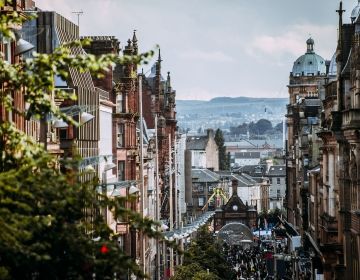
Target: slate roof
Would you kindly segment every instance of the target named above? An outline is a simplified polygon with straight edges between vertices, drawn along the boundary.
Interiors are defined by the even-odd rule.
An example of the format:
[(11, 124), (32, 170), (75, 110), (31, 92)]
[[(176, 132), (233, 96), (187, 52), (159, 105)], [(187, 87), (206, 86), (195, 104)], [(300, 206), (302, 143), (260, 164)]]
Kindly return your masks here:
[(282, 148), (283, 146), (283, 140), (281, 139), (277, 139), (257, 140), (247, 140), (241, 139), (240, 141), (236, 141), (226, 142), (224, 144), (225, 147), (233, 148), (234, 147), (241, 149), (253, 149), (257, 148), (261, 149), (266, 148)]
[(238, 187), (249, 187), (254, 185), (255, 183), (256, 185), (256, 181), (250, 178), (246, 177), (241, 174), (235, 174), (234, 173), (233, 178), (237, 179), (238, 183)]
[(285, 177), (286, 175), (286, 167), (283, 165), (273, 165), (275, 166), (271, 166), (268, 172), (268, 176), (271, 177)]
[(188, 136), (186, 140), (186, 149), (189, 150), (205, 150), (208, 142), (208, 136)]
[(208, 182), (206, 183), (215, 182), (219, 182), (221, 176), (207, 169), (192, 169), (192, 180), (195, 182)]
[(245, 139), (241, 139), (240, 141), (232, 142), (226, 142), (225, 141), (224, 146), (232, 146), (241, 147), (256, 148), (256, 145), (249, 141)]
[(234, 170), (234, 172), (239, 173), (246, 176), (248, 175), (249, 176), (254, 180), (258, 182), (261, 182), (263, 177), (265, 176), (266, 178), (266, 164), (259, 164), (257, 165), (246, 165)]
[(238, 187), (249, 187), (254, 185), (257, 184), (257, 181), (252, 178), (252, 177), (246, 174), (238, 174), (226, 171), (217, 171), (219, 172), (215, 172), (220, 176), (220, 179), (224, 179), (223, 178), (230, 180), (236, 179), (238, 182)]

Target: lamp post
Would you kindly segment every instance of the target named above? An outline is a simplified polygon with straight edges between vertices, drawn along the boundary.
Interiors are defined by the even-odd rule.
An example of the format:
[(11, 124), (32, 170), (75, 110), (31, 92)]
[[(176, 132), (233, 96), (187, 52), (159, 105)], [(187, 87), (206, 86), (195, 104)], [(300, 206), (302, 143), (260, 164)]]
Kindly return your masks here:
[[(173, 229), (173, 222), (174, 224), (173, 217), (173, 196), (172, 171), (172, 157), (171, 152), (172, 154), (171, 143), (171, 134), (169, 134), (168, 136), (169, 148), (168, 146), (169, 152), (169, 192), (170, 214), (169, 218), (170, 222), (170, 231), (174, 230)], [(173, 276), (174, 262), (174, 252), (172, 246), (170, 249), (170, 277)]]
[[(158, 126), (157, 121), (158, 123), (158, 117), (156, 113), (155, 118), (155, 145), (156, 155), (155, 162), (156, 166), (155, 175), (156, 175), (155, 180), (155, 196), (156, 194), (155, 201), (155, 218), (158, 223), (160, 219), (160, 200), (159, 179), (159, 175), (158, 177), (159, 171), (159, 167), (158, 146)], [(159, 238), (157, 238), (156, 243), (156, 280), (160, 280), (161, 275), (160, 260), (161, 262), (160, 255), (160, 251), (161, 253), (160, 246), (160, 242)]]
[[(107, 196), (107, 171), (108, 171), (116, 167), (116, 165), (115, 164), (111, 162), (112, 163), (106, 163), (104, 167), (104, 169), (102, 173), (102, 193), (104, 197)], [(105, 222), (108, 223), (107, 216), (107, 206), (105, 206), (103, 210), (103, 214)]]

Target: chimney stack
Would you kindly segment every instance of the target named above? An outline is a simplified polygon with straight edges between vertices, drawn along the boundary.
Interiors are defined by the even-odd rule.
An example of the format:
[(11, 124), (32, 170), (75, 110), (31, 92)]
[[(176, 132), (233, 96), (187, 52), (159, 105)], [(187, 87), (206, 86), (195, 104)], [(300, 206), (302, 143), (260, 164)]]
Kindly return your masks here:
[(232, 195), (238, 195), (237, 190), (238, 184), (238, 180), (234, 179), (232, 181)]

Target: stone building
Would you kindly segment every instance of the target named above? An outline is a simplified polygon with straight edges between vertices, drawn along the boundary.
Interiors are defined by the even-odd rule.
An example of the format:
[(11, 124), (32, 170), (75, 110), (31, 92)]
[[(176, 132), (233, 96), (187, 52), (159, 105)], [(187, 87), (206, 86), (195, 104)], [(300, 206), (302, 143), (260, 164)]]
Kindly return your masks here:
[(218, 231), (227, 224), (232, 223), (240, 223), (246, 225), (250, 229), (256, 226), (257, 216), (257, 212), (256, 207), (248, 204), (249, 203), (244, 203), (238, 195), (238, 180), (234, 179), (232, 182), (232, 194), (230, 198), (225, 205), (215, 211), (214, 222), (214, 232)]
[(236, 168), (237, 167), (241, 167), (247, 165), (255, 165), (260, 164), (261, 156), (260, 157), (260, 152), (236, 152), (234, 156), (234, 162), (233, 166)]
[[(333, 187), (335, 192), (333, 204), (339, 211), (322, 220), (329, 229), (339, 224), (338, 231), (332, 236), (325, 233), (324, 237), (330, 244), (329, 250), (334, 250), (341, 243), (343, 249), (331, 254), (332, 260), (327, 264), (328, 276), (337, 278), (360, 279), (360, 251), (359, 247), (360, 221), (359, 209), (360, 205), (359, 194), (359, 179), (360, 139), (359, 130), (360, 126), (359, 117), (360, 101), (359, 97), (360, 85), (360, 15), (360, 1), (351, 14), (351, 23), (343, 24), (342, 15), (342, 2), (338, 11), (339, 15), (339, 32), (336, 53), (336, 104), (333, 111), (326, 120), (334, 135), (327, 138), (329, 159), (329, 165), (337, 158), (339, 163), (325, 170), (330, 179), (333, 171), (336, 180)], [(335, 95), (335, 85), (329, 82), (327, 89), (328, 96)], [(335, 138), (337, 142), (337, 150), (330, 146)]]
[[(301, 114), (296, 115), (294, 106), (288, 105), (288, 112), (289, 135), (288, 143), (288, 182), (287, 197), (288, 219), (302, 230), (304, 247), (313, 252), (313, 268), (326, 279), (360, 279), (359, 232), (359, 197), (358, 176), (360, 137), (358, 132), (360, 126), (358, 112), (360, 108), (359, 94), (360, 36), (360, 2), (353, 10), (351, 14), (351, 23), (343, 23), (342, 15), (344, 11), (340, 1), (339, 16), (339, 28), (337, 49), (328, 66), (328, 70), (324, 82), (324, 90), (321, 94), (321, 113), (306, 134), (307, 166), (304, 176), (305, 180), (299, 180), (300, 193), (295, 189), (296, 183), (294, 179), (298, 174), (296, 169), (304, 166), (304, 153), (297, 153), (297, 145), (302, 143), (296, 135), (301, 122)], [(315, 80), (322, 83), (321, 75)], [(296, 204), (300, 204), (300, 208), (297, 212)]]
[(214, 132), (212, 129), (208, 129), (206, 135), (190, 136), (187, 137), (186, 145), (186, 149), (191, 157), (191, 168), (205, 168), (209, 169), (213, 171), (219, 171), (219, 158), (218, 147), (215, 141), (214, 136)]
[[(40, 122), (31, 118), (27, 119), (22, 115), (15, 112), (16, 111), (9, 112), (5, 109), (3, 104), (0, 104), (0, 121), (11, 121), (16, 128), (30, 136), (35, 140), (39, 140), (40, 136)], [(29, 44), (26, 51), (19, 52), (17, 47), (19, 42), (2, 37), (0, 41), (0, 52), (4, 54), (3, 59), (9, 63), (16, 64), (26, 57), (33, 48)], [(13, 1), (13, 4), (7, 4), (0, 10), (12, 11), (17, 10), (22, 18), (26, 18), (29, 16), (22, 11), (34, 9), (35, 5), (33, 1)], [(22, 88), (12, 93), (13, 103), (14, 108), (21, 112), (25, 111), (26, 104), (23, 97), (25, 89)], [(26, 24), (21, 25), (23, 26), (18, 26), (19, 32), (22, 35), (29, 35), (31, 32)], [(36, 47), (33, 41), (29, 42), (29, 36), (22, 36), (22, 39), (25, 39), (27, 43), (32, 43), (33, 47)], [(1, 85), (1, 90), (5, 90), (4, 84)]]
[(318, 125), (318, 118), (321, 110), (320, 93), (325, 80), (327, 70), (325, 60), (314, 52), (314, 40), (310, 37), (306, 42), (307, 48), (306, 53), (298, 58), (294, 63), (293, 67), (289, 80), (289, 104), (287, 108), (288, 141), (287, 144), (287, 176), (286, 203), (288, 221), (293, 224), (298, 229), (306, 230), (308, 217), (307, 203), (308, 191), (308, 178), (307, 171), (309, 168), (309, 155), (308, 136), (314, 125)]
[(269, 167), (269, 169), (267, 173), (267, 176), (269, 180), (269, 209), (277, 209), (275, 208), (282, 209), (283, 207), (283, 200), (285, 199), (286, 185), (286, 166), (282, 165), (274, 165)]
[[(177, 223), (176, 218), (175, 204), (176, 198), (174, 169), (176, 169), (174, 161), (175, 153), (177, 126), (175, 103), (176, 92), (172, 87), (170, 73), (168, 71), (166, 80), (164, 80), (161, 74), (161, 66), (162, 58), (159, 50), (158, 58), (156, 62), (152, 67), (150, 73), (147, 77), (142, 73), (143, 89), (143, 97), (144, 119), (149, 129), (155, 129), (156, 137), (158, 140), (158, 147), (159, 179), (160, 197), (161, 205), (160, 209), (161, 219), (165, 220), (169, 224), (170, 228)], [(171, 203), (170, 204), (170, 197), (171, 195)]]
[(191, 173), (192, 181), (192, 203), (190, 203), (188, 208), (191, 212), (191, 216), (199, 215), (205, 208), (209, 210), (215, 210), (215, 200), (212, 201), (207, 205), (209, 199), (213, 193), (214, 188), (220, 187), (221, 182), (220, 177), (221, 176), (207, 169), (198, 169), (194, 168)]

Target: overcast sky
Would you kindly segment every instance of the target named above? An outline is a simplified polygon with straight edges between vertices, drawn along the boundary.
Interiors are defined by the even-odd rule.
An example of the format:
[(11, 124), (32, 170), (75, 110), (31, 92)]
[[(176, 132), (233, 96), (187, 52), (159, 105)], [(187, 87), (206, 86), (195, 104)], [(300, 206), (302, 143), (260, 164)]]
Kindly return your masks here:
[[(286, 85), (294, 61), (306, 51), (306, 41), (310, 35), (315, 41), (315, 52), (329, 60), (336, 49), (338, 17), (335, 12), (339, 4), (339, 0), (131, 0), (35, 0), (38, 7), (44, 10), (54, 10), (76, 23), (78, 18), (71, 12), (83, 10), (83, 14), (80, 18), (80, 35), (112, 35), (117, 37), (123, 46), (132, 35), (132, 31), (136, 28), (140, 51), (146, 51), (154, 48), (156, 44), (160, 45), (163, 62), (163, 76), (170, 70), (173, 86), (177, 90), (177, 99), (199, 99), (208, 100), (217, 96), (288, 97)], [(345, 11), (344, 22), (348, 22), (351, 11), (357, 4), (358, 0), (343, 0)], [(145, 71), (150, 67), (144, 67)]]

